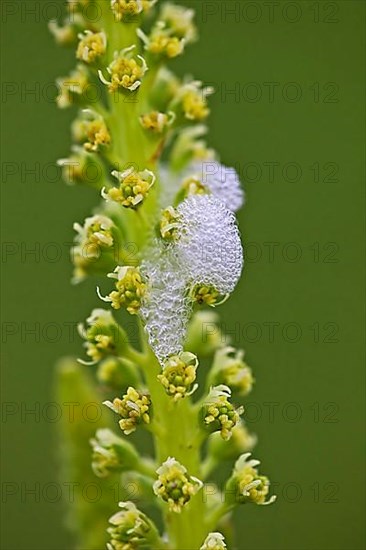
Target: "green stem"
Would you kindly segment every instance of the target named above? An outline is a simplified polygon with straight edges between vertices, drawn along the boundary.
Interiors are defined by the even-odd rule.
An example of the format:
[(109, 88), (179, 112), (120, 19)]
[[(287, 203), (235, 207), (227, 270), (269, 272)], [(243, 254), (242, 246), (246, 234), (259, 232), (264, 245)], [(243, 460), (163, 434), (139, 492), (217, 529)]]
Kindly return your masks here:
[[(186, 467), (189, 475), (202, 479), (200, 449), (202, 441), (202, 435), (199, 428), (197, 409), (188, 397), (176, 403), (166, 393), (157, 377), (161, 370), (161, 366), (148, 345), (145, 334), (141, 330), (143, 354), (129, 347), (126, 356), (142, 367), (153, 404), (153, 420), (150, 427), (154, 440), (156, 459), (160, 466), (170, 455)], [(153, 64), (142, 81), (141, 87), (136, 94), (122, 93), (109, 97), (109, 105), (110, 113), (108, 121), (112, 135), (112, 157), (118, 159), (120, 171), (127, 164), (134, 164), (139, 171), (146, 168), (156, 171), (157, 159), (155, 154), (157, 145), (147, 138), (139, 120), (139, 114), (149, 108), (148, 97), (157, 75), (158, 66)], [(165, 524), (171, 547), (177, 550), (191, 550), (200, 548), (208, 532), (206, 524), (206, 506), (202, 489), (185, 505), (179, 514), (169, 510), (167, 505), (163, 502)], [(159, 185), (157, 181), (138, 213), (131, 212), (128, 220), (138, 233), (128, 230), (140, 249), (145, 243), (158, 209), (158, 201)], [(113, 24), (110, 30), (108, 52), (110, 57), (114, 51), (133, 43), (132, 36), (134, 28)], [(151, 476), (150, 465), (148, 469)]]
[[(201, 466), (200, 439), (197, 435), (198, 431), (198, 419), (188, 397), (176, 403), (167, 395), (157, 377), (161, 368), (154, 354), (150, 351), (149, 355), (143, 365), (145, 375), (152, 399), (154, 410), (154, 421), (160, 429), (154, 438), (157, 461), (161, 464), (170, 456), (182, 463), (187, 469), (189, 474), (201, 478)], [(206, 515), (206, 508), (202, 489), (197, 495), (193, 496), (189, 503), (184, 507), (180, 514), (169, 511), (166, 505), (164, 505), (164, 513), (166, 528), (171, 542), (175, 550), (190, 550), (199, 548), (208, 532), (205, 521)]]

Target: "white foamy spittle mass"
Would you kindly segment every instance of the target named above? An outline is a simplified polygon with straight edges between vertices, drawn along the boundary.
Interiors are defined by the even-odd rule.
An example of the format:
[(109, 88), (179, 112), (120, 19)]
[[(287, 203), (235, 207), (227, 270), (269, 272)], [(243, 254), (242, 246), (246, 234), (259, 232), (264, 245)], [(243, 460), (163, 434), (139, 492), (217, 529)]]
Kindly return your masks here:
[(235, 169), (231, 167), (227, 167), (214, 160), (209, 160), (202, 162), (195, 162), (185, 169), (187, 176), (196, 175), (201, 182), (213, 196), (221, 200), (229, 210), (236, 212), (243, 206), (245, 197), (238, 175)]
[(243, 265), (243, 253), (235, 216), (220, 200), (210, 195), (191, 195), (176, 208), (179, 215), (178, 230), (178, 238), (168, 245), (157, 238), (150, 245), (141, 266), (141, 273), (147, 285), (147, 291), (140, 310), (140, 314), (145, 326), (150, 346), (161, 363), (172, 354), (179, 354), (183, 349), (188, 324), (192, 311), (192, 303), (188, 290), (195, 284), (213, 285), (221, 295), (225, 295), (232, 292), (240, 276)]
[(182, 270), (186, 271), (188, 280), (192, 284), (198, 283), (212, 285), (222, 294), (227, 294), (233, 291), (240, 277), (243, 266), (243, 252), (239, 233), (234, 214), (226, 208), (220, 200), (211, 195), (192, 195), (185, 200), (177, 207), (177, 211), (180, 216), (179, 231), (179, 237), (176, 242), (177, 258)]
[(245, 194), (243, 190), (237, 173), (235, 169), (231, 167), (227, 167), (214, 160), (201, 161), (203, 162), (195, 161), (191, 163), (179, 173), (171, 172), (166, 165), (161, 165), (160, 170), (160, 177), (162, 189), (161, 204), (163, 208), (173, 204), (175, 197), (184, 181), (188, 178), (193, 177), (197, 178), (203, 185), (206, 189), (208, 193), (221, 200), (230, 211), (236, 212), (245, 204)]
[(182, 351), (188, 323), (191, 313), (191, 303), (187, 297), (185, 273), (181, 270), (172, 248), (155, 241), (148, 252), (147, 257), (141, 265), (141, 272), (148, 285), (147, 293), (140, 310), (140, 314), (144, 323), (150, 345), (161, 364), (170, 354), (178, 354)]

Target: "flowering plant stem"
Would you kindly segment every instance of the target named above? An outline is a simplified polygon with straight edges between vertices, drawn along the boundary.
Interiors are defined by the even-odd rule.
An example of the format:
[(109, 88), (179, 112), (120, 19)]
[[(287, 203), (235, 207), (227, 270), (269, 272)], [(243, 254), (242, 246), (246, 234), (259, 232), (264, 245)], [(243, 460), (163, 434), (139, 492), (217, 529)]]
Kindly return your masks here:
[[(215, 151), (209, 149), (203, 139), (206, 129), (203, 123), (209, 115), (207, 98), (214, 90), (193, 79), (179, 80), (166, 66), (197, 38), (193, 10), (163, 3), (156, 19), (149, 19), (157, 0), (68, 0), (68, 12), (64, 27), (50, 21), (50, 28), (59, 43), (76, 45), (77, 69), (59, 82), (58, 105), (63, 108), (75, 105), (82, 109), (72, 127), (74, 143), (71, 157), (60, 161), (67, 183), (87, 185), (97, 190), (103, 199), (91, 217), (74, 225), (76, 235), (72, 253), (75, 283), (91, 276), (103, 277), (96, 294), (116, 311), (122, 309), (136, 318), (140, 336), (138, 349), (130, 344), (127, 332), (108, 309), (96, 308), (79, 329), (89, 361), (78, 361), (95, 369), (97, 392), (88, 380), (88, 395), (104, 395), (103, 404), (118, 415), (119, 435), (110, 429), (110, 420), (92, 436), (81, 425), (65, 427), (65, 440), (72, 472), (89, 472), (84, 447), (80, 453), (76, 443), (90, 439), (92, 470), (97, 477), (117, 479), (125, 495), (124, 483), (132, 478), (139, 491), (136, 504), (126, 497), (115, 512), (115, 502), (76, 507), (74, 526), (79, 534), (80, 547), (100, 550), (101, 526), (108, 527), (108, 550), (162, 549), (177, 550), (221, 550), (227, 548), (223, 532), (234, 507), (245, 503), (269, 504), (275, 497), (268, 499), (269, 480), (257, 472), (258, 461), (249, 459), (255, 440), (240, 417), (245, 407), (232, 404), (232, 396), (240, 400), (249, 393), (255, 380), (241, 350), (235, 350), (219, 327), (217, 313), (206, 309), (223, 305), (235, 288), (243, 269), (243, 251), (234, 213), (243, 205), (244, 197), (236, 171), (221, 164)], [(154, 457), (146, 457), (126, 439), (133, 431), (146, 429), (154, 440)], [(231, 475), (222, 487), (213, 485), (213, 473), (222, 461), (235, 461)], [(201, 357), (212, 361), (201, 386), (201, 397), (195, 398), (197, 371)], [(85, 374), (75, 370), (76, 389), (61, 377), (62, 395), (81, 392)], [(157, 526), (143, 510), (147, 501), (161, 512)], [(99, 8), (98, 20), (88, 18), (90, 5)], [(114, 287), (106, 296), (102, 292), (112, 278)]]
[[(187, 400), (181, 400), (175, 403), (167, 396), (157, 378), (161, 368), (153, 353), (149, 352), (143, 365), (147, 382), (156, 410), (154, 421), (159, 428), (154, 438), (157, 459), (159, 463), (163, 462), (167, 456), (173, 456), (186, 467), (189, 472), (201, 479), (200, 462), (200, 433), (197, 433), (197, 421), (195, 412)], [(177, 550), (199, 547), (208, 531), (205, 524), (204, 498), (197, 498), (179, 514), (166, 510), (165, 515), (165, 524), (171, 541)]]

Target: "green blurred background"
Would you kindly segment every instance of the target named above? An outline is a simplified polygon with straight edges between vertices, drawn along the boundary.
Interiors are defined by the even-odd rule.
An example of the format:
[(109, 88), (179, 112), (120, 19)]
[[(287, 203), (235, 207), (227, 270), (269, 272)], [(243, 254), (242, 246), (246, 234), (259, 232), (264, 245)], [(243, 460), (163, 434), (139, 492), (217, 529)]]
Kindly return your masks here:
[[(180, 72), (187, 71), (217, 88), (212, 104), (210, 143), (220, 151), (223, 162), (239, 167), (247, 195), (247, 205), (240, 215), (240, 225), (247, 252), (246, 270), (235, 295), (221, 310), (224, 328), (232, 333), (234, 345), (245, 348), (247, 360), (254, 370), (257, 384), (247, 403), (247, 424), (260, 438), (255, 454), (274, 483), (279, 502), (270, 508), (246, 507), (235, 516), (240, 534), (238, 549), (269, 550), (354, 550), (364, 548), (364, 427), (364, 241), (364, 37), (365, 4), (361, 1), (313, 2), (216, 2), (205, 0), (187, 3), (197, 8), (201, 40), (175, 65)], [(68, 155), (71, 112), (59, 112), (54, 104), (52, 83), (57, 76), (66, 75), (73, 64), (73, 53), (56, 47), (48, 32), (45, 19), (57, 13), (62, 2), (3, 2), (2, 13), (2, 160), (3, 286), (2, 319), (3, 463), (2, 550), (63, 550), (72, 547), (72, 540), (63, 524), (63, 504), (41, 495), (43, 486), (57, 481), (56, 425), (43, 417), (42, 408), (53, 399), (53, 366), (62, 355), (80, 355), (80, 342), (71, 326), (84, 318), (99, 304), (92, 281), (75, 288), (70, 285), (71, 268), (67, 245), (72, 239), (72, 222), (83, 220), (97, 200), (93, 191), (65, 186), (53, 166), (56, 159)], [(41, 490), (40, 498), (24, 493), (38, 483)], [(27, 409), (40, 410), (41, 415), (27, 413)]]

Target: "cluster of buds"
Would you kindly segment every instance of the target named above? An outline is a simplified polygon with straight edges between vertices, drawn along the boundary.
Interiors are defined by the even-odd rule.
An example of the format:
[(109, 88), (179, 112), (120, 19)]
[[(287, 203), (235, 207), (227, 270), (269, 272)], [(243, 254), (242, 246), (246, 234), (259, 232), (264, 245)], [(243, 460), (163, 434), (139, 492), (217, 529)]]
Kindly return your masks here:
[(129, 386), (140, 385), (141, 380), (138, 368), (136, 364), (130, 360), (124, 357), (109, 356), (99, 363), (97, 371), (97, 380), (104, 386), (119, 390), (124, 392)]
[(86, 149), (75, 144), (72, 148), (72, 152), (69, 157), (60, 159), (56, 163), (62, 167), (62, 172), (63, 178), (67, 184), (71, 185), (78, 184), (85, 184), (97, 189), (100, 190), (105, 176), (105, 169), (100, 158), (98, 156), (86, 151)]
[(213, 532), (208, 535), (200, 549), (201, 550), (224, 550), (227, 548), (224, 537), (221, 533), (217, 532)]
[(98, 255), (97, 249), (100, 247), (110, 248), (114, 245), (113, 232), (114, 225), (111, 219), (105, 216), (100, 215), (96, 215), (86, 219), (83, 226), (77, 223), (74, 224), (74, 230), (78, 233), (77, 238), (78, 244), (87, 247), (94, 249), (88, 253), (94, 257)]
[(165, 4), (162, 8), (160, 15), (149, 36), (146, 36), (144, 32), (140, 29), (138, 31), (139, 36), (145, 44), (146, 50), (152, 54), (169, 58), (173, 58), (178, 56), (183, 53), (185, 45), (193, 41), (196, 37), (196, 29), (193, 23), (194, 12), (185, 8), (171, 4)]
[(149, 414), (151, 402), (149, 395), (140, 391), (137, 391), (134, 387), (129, 387), (126, 394), (121, 398), (115, 398), (113, 402), (106, 400), (103, 404), (122, 417), (119, 423), (120, 427), (126, 436), (134, 432), (139, 424), (150, 424), (150, 418)]
[(112, 307), (115, 309), (125, 308), (131, 315), (137, 314), (141, 306), (141, 303), (146, 291), (146, 285), (143, 281), (138, 267), (122, 266), (118, 266), (113, 273), (108, 274), (108, 277), (116, 279), (116, 290), (112, 291), (108, 296), (104, 297), (100, 294), (99, 288), (97, 288), (98, 295), (104, 302), (111, 303)]
[(76, 58), (88, 64), (94, 63), (95, 61), (100, 59), (106, 52), (107, 42), (106, 34), (102, 32), (95, 33), (85, 29), (84, 33), (79, 35), (80, 40), (77, 49), (76, 54)]
[(240, 419), (240, 415), (244, 412), (244, 407), (235, 408), (230, 402), (231, 392), (230, 388), (224, 385), (220, 385), (215, 387), (212, 387), (203, 406), (204, 423), (214, 432), (219, 431), (223, 440), (227, 440), (231, 438), (233, 429), (238, 423)]
[(76, 43), (79, 29), (80, 26), (82, 26), (82, 18), (77, 17), (73, 17), (73, 20), (65, 18), (64, 22), (60, 25), (57, 20), (54, 19), (49, 21), (48, 26), (49, 29), (58, 44), (62, 46), (68, 46), (72, 45)]
[(63, 109), (75, 104), (80, 105), (85, 104), (85, 97), (89, 84), (87, 72), (85, 68), (80, 64), (66, 77), (60, 78), (56, 81), (59, 92), (56, 100), (58, 107)]
[(251, 454), (247, 453), (240, 456), (236, 462), (233, 473), (226, 485), (226, 491), (229, 496), (234, 495), (235, 503), (254, 503), (260, 505), (267, 505), (273, 503), (276, 499), (275, 494), (266, 501), (269, 491), (270, 482), (267, 477), (259, 474), (256, 467), (261, 463), (258, 460), (250, 459)]
[(141, 84), (141, 81), (148, 68), (144, 58), (140, 55), (134, 56), (133, 52), (135, 48), (135, 44), (114, 54), (114, 58), (107, 68), (110, 78), (108, 81), (103, 75), (102, 71), (99, 69), (99, 77), (102, 83), (106, 85), (110, 93), (127, 90), (131, 92), (137, 90)]
[(184, 85), (179, 92), (180, 102), (185, 118), (191, 121), (202, 121), (206, 119), (210, 112), (207, 103), (207, 97), (213, 93), (212, 87), (203, 87), (202, 82), (198, 81), (193, 81)]
[(210, 373), (209, 382), (212, 384), (224, 384), (230, 387), (232, 391), (241, 396), (245, 396), (249, 394), (252, 389), (254, 382), (253, 374), (249, 366), (243, 360), (244, 354), (244, 350), (235, 350), (235, 348), (229, 347), (225, 347), (216, 351), (213, 365)]
[(196, 378), (196, 371), (198, 364), (197, 357), (191, 353), (187, 352), (184, 352), (179, 355), (170, 356), (165, 362), (162, 372), (158, 377), (169, 396), (173, 397), (174, 401), (177, 401), (183, 397), (191, 395), (196, 390), (198, 386), (197, 384), (193, 385)]
[(135, 506), (134, 502), (120, 502), (118, 506), (122, 509), (109, 519), (111, 526), (107, 529), (110, 536), (110, 542), (107, 543), (107, 550), (132, 550), (138, 548), (149, 548), (158, 547), (157, 545), (161, 543), (159, 535), (155, 526), (149, 518)]
[(177, 236), (177, 230), (179, 222), (179, 215), (176, 210), (176, 209), (170, 206), (163, 210), (161, 215), (160, 224), (160, 233), (162, 238), (167, 241), (174, 240)]
[(109, 356), (122, 355), (128, 345), (127, 340), (127, 336), (121, 327), (115, 321), (112, 315), (109, 311), (101, 309), (94, 309), (91, 314), (87, 319), (87, 325), (86, 329), (82, 324), (77, 325), (80, 336), (85, 340), (84, 346), (86, 349), (86, 353), (90, 360), (89, 362), (78, 360), (85, 364), (95, 364), (103, 358)]
[(101, 147), (108, 147), (111, 141), (111, 137), (108, 129), (103, 117), (99, 115), (90, 109), (84, 109), (82, 113), (82, 118), (75, 121), (73, 125), (73, 136), (76, 142), (83, 143), (84, 149), (88, 152), (95, 152), (99, 151)]
[(193, 301), (194, 302), (200, 305), (216, 306), (223, 302), (224, 299), (213, 285), (203, 284), (197, 283), (191, 288), (190, 292), (190, 296)]
[(117, 234), (117, 230), (111, 219), (103, 215), (96, 215), (85, 219), (83, 226), (75, 222), (73, 227), (76, 232), (75, 245), (71, 250), (71, 254), (72, 260), (75, 266), (74, 281), (77, 282), (83, 279), (90, 272), (96, 272), (100, 269), (113, 266), (114, 262), (114, 255), (115, 251), (114, 247)]
[(167, 113), (163, 113), (158, 111), (154, 111), (140, 116), (140, 123), (144, 129), (155, 134), (161, 134), (167, 130), (173, 123), (175, 119), (175, 114), (172, 112)]
[(134, 16), (138, 15), (144, 11), (146, 12), (155, 4), (157, 0), (111, 0), (111, 8), (115, 18), (118, 21), (122, 21)]
[(153, 186), (156, 180), (155, 175), (150, 170), (146, 170), (139, 172), (132, 168), (130, 168), (122, 172), (113, 171), (112, 176), (118, 179), (119, 187), (112, 187), (107, 191), (103, 187), (102, 194), (103, 198), (108, 201), (113, 201), (127, 208), (137, 208), (147, 196), (151, 187)]
[(92, 449), (92, 469), (97, 476), (103, 478), (114, 472), (121, 472), (135, 469), (139, 461), (139, 456), (133, 445), (116, 435), (108, 429), (99, 429), (96, 433), (95, 437), (90, 441)]
[(195, 477), (188, 474), (187, 469), (174, 458), (170, 457), (157, 469), (158, 478), (154, 483), (153, 488), (156, 495), (166, 502), (167, 502), (170, 510), (176, 513), (180, 513), (182, 509), (201, 488), (203, 485), (201, 481)]

